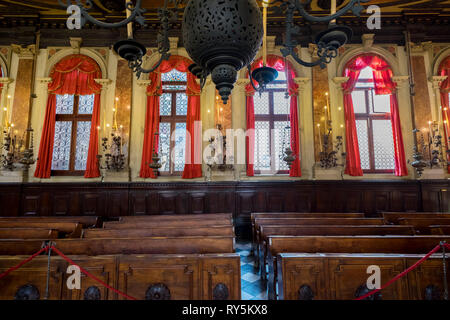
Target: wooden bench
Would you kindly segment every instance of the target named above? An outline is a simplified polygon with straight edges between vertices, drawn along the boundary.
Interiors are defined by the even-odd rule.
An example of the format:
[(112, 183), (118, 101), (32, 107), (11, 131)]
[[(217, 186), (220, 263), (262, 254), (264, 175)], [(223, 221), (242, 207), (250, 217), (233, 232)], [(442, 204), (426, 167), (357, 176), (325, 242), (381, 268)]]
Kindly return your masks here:
[[(112, 238), (90, 239), (62, 239), (52, 240), (56, 245), (59, 250), (68, 255), (89, 255), (93, 256), (98, 255), (125, 254), (187, 254), (194, 253), (198, 254), (215, 253), (235, 253), (235, 241), (234, 237), (209, 236), (209, 237), (200, 236), (196, 237), (160, 237), (138, 238)], [(38, 251), (42, 245), (42, 241), (38, 240), (12, 240), (6, 239), (0, 241), (0, 255), (31, 255)]]
[(216, 220), (184, 220), (166, 221), (162, 220), (148, 221), (110, 222), (104, 222), (104, 229), (143, 229), (147, 228), (168, 227), (182, 227), (186, 228), (214, 226), (232, 226), (232, 222), (227, 219), (220, 219)]
[(21, 221), (25, 223), (32, 222), (72, 222), (82, 224), (84, 228), (98, 227), (102, 227), (102, 218), (95, 216), (60, 216), (56, 217), (52, 216), (38, 216), (36, 217), (0, 217), (0, 222), (4, 222), (8, 221), (17, 222)]
[[(351, 300), (368, 292), (366, 285), (368, 277), (367, 268), (372, 265), (380, 266), (381, 275), (381, 284), (384, 284), (419, 260), (424, 255), (370, 254), (308, 254), (282, 253), (277, 256), (278, 284), (278, 298), (284, 300)], [(443, 299), (443, 284), (442, 255), (436, 254), (406, 276), (398, 280), (374, 296), (376, 299), (391, 300), (420, 300), (436, 298)]]
[(126, 216), (120, 217), (120, 221), (126, 222), (143, 221), (147, 221), (162, 220), (166, 221), (189, 220), (223, 220), (225, 219), (231, 222), (233, 221), (232, 213), (223, 213), (221, 214), (194, 214), (188, 215), (190, 214), (184, 215), (153, 215), (131, 216)]
[(262, 213), (251, 213), (251, 218), (252, 240), (252, 246), (251, 253), (255, 255), (256, 245), (256, 238), (255, 219), (258, 218), (320, 218), (318, 217), (324, 218), (328, 217), (329, 218), (364, 218), (364, 213), (314, 213), (292, 212), (266, 212)]
[[(224, 254), (207, 254), (203, 255), (195, 254), (177, 255), (165, 254), (147, 255), (79, 256), (69, 256), (73, 261), (107, 284), (138, 299), (160, 299), (169, 298), (173, 300), (207, 300), (220, 299), (237, 300), (241, 299), (240, 288), (240, 259), (238, 254), (232, 253)], [(127, 299), (113, 292), (87, 276), (81, 276), (80, 290), (67, 288), (66, 282), (69, 275), (66, 272), (69, 263), (57, 256), (52, 256), (50, 266), (49, 299), (54, 300), (81, 300), (93, 299), (106, 300)], [(0, 300), (12, 300), (15, 296), (24, 298), (27, 294), (39, 293), (35, 298), (44, 299), (46, 287), (47, 271), (47, 256), (39, 256), (19, 269), (0, 280)], [(23, 256), (0, 256), (0, 274), (28, 257)]]
[(383, 212), (382, 215), (386, 222), (389, 223), (394, 224), (398, 224), (398, 219), (405, 218), (450, 218), (450, 213), (446, 213), (426, 212), (413, 212), (409, 213), (409, 212), (405, 213), (397, 212)]
[(79, 223), (75, 222), (65, 222), (43, 221), (35, 222), (23, 221), (20, 220), (16, 221), (0, 221), (0, 229), (11, 228), (24, 228), (55, 229), (71, 238), (79, 238), (81, 235), (83, 225)]
[(276, 299), (277, 263), (276, 258), (278, 254), (285, 253), (383, 253), (412, 254), (426, 254), (442, 241), (450, 241), (450, 236), (319, 236), (270, 236), (268, 239), (268, 260), (269, 272), (268, 287), (269, 299)]
[(58, 230), (50, 229), (28, 228), (2, 228), (0, 231), (0, 239), (59, 239), (59, 234)]
[(277, 225), (289, 227), (288, 226), (300, 225), (304, 226), (309, 225), (384, 225), (384, 220), (380, 218), (329, 218), (323, 217), (325, 218), (255, 218), (254, 227), (254, 236), (255, 240), (254, 247), (256, 251), (257, 244), (260, 243), (260, 226), (266, 225), (266, 226), (270, 225), (275, 226)]
[(267, 247), (267, 238), (271, 236), (328, 236), (337, 235), (341, 236), (372, 235), (415, 235), (415, 229), (411, 226), (407, 226), (377, 225), (373, 226), (367, 225), (352, 226), (346, 225), (339, 226), (321, 225), (314, 226), (310, 225), (306, 226), (260, 226), (260, 241), (257, 245), (257, 267), (259, 268), (262, 279), (266, 279)]
[(448, 225), (430, 225), (429, 227), (432, 235), (450, 235), (450, 226)]
[(163, 236), (172, 237), (195, 236), (234, 236), (234, 227), (230, 226), (211, 226), (209, 227), (186, 228), (182, 227), (164, 227), (141, 229), (87, 229), (83, 230), (82, 238), (128, 238), (133, 237), (137, 238), (144, 237), (165, 237)]

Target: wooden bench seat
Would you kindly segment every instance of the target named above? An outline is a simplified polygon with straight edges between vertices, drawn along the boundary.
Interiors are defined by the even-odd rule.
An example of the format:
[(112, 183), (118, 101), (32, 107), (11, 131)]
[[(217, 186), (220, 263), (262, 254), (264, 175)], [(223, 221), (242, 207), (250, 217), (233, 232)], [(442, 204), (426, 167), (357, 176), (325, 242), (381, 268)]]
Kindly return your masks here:
[(450, 226), (448, 225), (430, 225), (429, 228), (431, 232), (432, 235), (450, 235)]
[(123, 221), (115, 222), (104, 222), (104, 229), (142, 229), (146, 228), (167, 227), (183, 227), (188, 228), (195, 227), (218, 226), (232, 226), (232, 222), (227, 219), (219, 219), (215, 220), (184, 220), (166, 221), (162, 220), (148, 221), (133, 221), (121, 222)]
[[(368, 291), (363, 292), (359, 289), (365, 286), (368, 277), (367, 268), (372, 265), (380, 266), (382, 285), (421, 259), (424, 255), (402, 254), (331, 254), (327, 253), (311, 254), (282, 253), (277, 256), (278, 284), (278, 298), (284, 300), (352, 300)], [(377, 299), (388, 300), (421, 300), (435, 298), (443, 299), (442, 266), (442, 255), (436, 254), (406, 276), (398, 280), (375, 296)]]
[(102, 218), (95, 216), (60, 216), (56, 217), (52, 216), (38, 216), (36, 217), (0, 217), (0, 222), (12, 221), (13, 222), (27, 222), (25, 223), (32, 222), (72, 222), (82, 224), (84, 228), (97, 227), (102, 227)]
[(233, 221), (232, 213), (223, 213), (221, 214), (197, 214), (175, 215), (153, 215), (131, 216), (126, 216), (120, 217), (120, 221), (126, 222), (141, 221), (147, 221), (162, 220), (166, 221), (189, 220), (221, 220), (225, 219), (231, 222)]
[(431, 225), (449, 225), (450, 227), (450, 218), (399, 218), (397, 222), (401, 225), (412, 225), (416, 227), (428, 227)]
[[(212, 253), (233, 253), (235, 249), (235, 241), (234, 237), (208, 236), (210, 237), (201, 236), (193, 237), (160, 237), (138, 238), (112, 238), (90, 239), (61, 239), (53, 240), (59, 250), (68, 255), (93, 255), (130, 254), (182, 254), (195, 253), (199, 254)], [(6, 239), (0, 241), (0, 255), (30, 255), (38, 251), (41, 247), (43, 241), (37, 240), (12, 240)]]
[(450, 218), (450, 213), (446, 213), (426, 212), (408, 212), (404, 213), (400, 212), (383, 212), (382, 215), (385, 220), (387, 223), (398, 224), (398, 219), (405, 218)]
[(0, 231), (0, 239), (59, 239), (59, 234), (58, 230), (51, 229), (29, 228), (2, 228)]
[(267, 212), (261, 213), (255, 212), (257, 213), (251, 213), (251, 218), (252, 240), (252, 248), (251, 250), (252, 254), (255, 254), (256, 244), (256, 240), (255, 219), (258, 218), (364, 218), (364, 213), (318, 213), (296, 212)]
[(276, 289), (275, 285), (277, 277), (277, 269), (276, 258), (278, 254), (285, 253), (386, 253), (409, 254), (426, 254), (442, 241), (450, 241), (450, 236), (319, 236), (270, 236), (268, 239), (268, 263), (269, 269), (268, 290), (270, 299), (276, 299)]
[(234, 227), (230, 226), (211, 226), (209, 227), (188, 228), (180, 227), (164, 227), (141, 229), (87, 229), (83, 230), (82, 238), (128, 238), (133, 237), (137, 238), (144, 237), (158, 237), (165, 236), (169, 237), (190, 236), (234, 236)]
[[(107, 284), (138, 299), (157, 299), (156, 293), (165, 293), (159, 298), (169, 298), (173, 300), (208, 300), (224, 298), (230, 300), (237, 300), (241, 299), (240, 286), (240, 259), (238, 254), (232, 253), (222, 254), (191, 254), (177, 255), (165, 254), (145, 255), (79, 256), (68, 256), (76, 263)], [(101, 284), (86, 276), (81, 277), (81, 290), (71, 290), (66, 287), (68, 262), (57, 256), (52, 256), (50, 266), (49, 300), (74, 300), (93, 299), (106, 300), (127, 299), (102, 286)], [(47, 271), (47, 256), (39, 256), (1, 280), (0, 300), (11, 300), (24, 291), (23, 286), (33, 286), (33, 292), (39, 292), (39, 299), (44, 299), (46, 287)], [(0, 274), (28, 257), (23, 256), (0, 256)]]
[(83, 229), (83, 225), (79, 223), (75, 222), (65, 222), (47, 221), (31, 222), (27, 221), (23, 221), (17, 220), (19, 221), (0, 221), (0, 229), (11, 228), (24, 228), (55, 229), (71, 238), (79, 238)]
[(412, 226), (374, 225), (376, 226), (367, 225), (351, 226), (347, 225), (337, 226), (323, 225), (291, 226), (264, 226), (260, 226), (260, 238), (257, 244), (256, 257), (255, 261), (257, 261), (256, 267), (259, 268), (262, 279), (266, 279), (267, 238), (270, 236), (323, 236), (331, 236), (333, 235), (340, 236), (349, 235), (347, 236), (368, 235), (415, 235), (415, 231)]

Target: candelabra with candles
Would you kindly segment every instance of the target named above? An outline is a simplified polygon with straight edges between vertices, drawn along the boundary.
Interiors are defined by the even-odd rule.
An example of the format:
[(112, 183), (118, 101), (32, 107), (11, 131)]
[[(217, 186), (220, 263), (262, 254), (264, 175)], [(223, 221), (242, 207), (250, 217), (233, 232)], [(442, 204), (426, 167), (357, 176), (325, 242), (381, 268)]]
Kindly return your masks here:
[[(343, 146), (343, 136), (337, 136), (335, 142), (332, 141), (332, 137), (333, 129), (332, 131), (331, 111), (328, 92), (325, 93), (327, 103), (324, 107), (326, 117), (325, 122), (325, 131), (322, 135), (321, 130), (320, 122), (317, 126), (319, 130), (319, 145), (320, 149), (319, 156), (319, 166), (324, 169), (334, 168), (341, 165), (338, 162), (338, 155), (341, 150)], [(346, 152), (341, 152), (342, 159), (346, 157)]]
[[(3, 153), (0, 157), (1, 170), (7, 170), (12, 171), (16, 168), (16, 164), (21, 164), (24, 170), (28, 170), (30, 166), (35, 163), (34, 155), (33, 134), (33, 130), (31, 127), (26, 130), (21, 138), (18, 138), (17, 135), (12, 136), (11, 133), (12, 124), (3, 131), (4, 136), (2, 146)], [(30, 138), (30, 144), (28, 148), (26, 146), (26, 138), (28, 134)]]
[(103, 166), (101, 163), (103, 156), (101, 155), (97, 155), (97, 158), (100, 164), (99, 167), (104, 170), (115, 171), (122, 171), (125, 167), (125, 156), (123, 152), (123, 139), (122, 135), (123, 127), (122, 125), (118, 126), (117, 121), (117, 104), (119, 99), (117, 98), (114, 100), (116, 101), (115, 106), (113, 109), (113, 121), (112, 132), (110, 133), (111, 139), (111, 143), (107, 137), (102, 137), (102, 150), (105, 158)]
[[(448, 166), (450, 163), (447, 159), (450, 154), (450, 150), (445, 145), (445, 154), (442, 150), (444, 146), (442, 142), (442, 136), (439, 129), (439, 124), (435, 122), (430, 121), (428, 122), (429, 128), (424, 130), (414, 129), (413, 132), (417, 140), (417, 146), (414, 146), (413, 161), (409, 161), (416, 171), (419, 177), (422, 176), (423, 172), (427, 167), (431, 169), (435, 167), (440, 167), (443, 165)], [(427, 132), (426, 137), (422, 131)]]
[(153, 148), (152, 161), (149, 165), (148, 163), (149, 166), (153, 171), (155, 178), (158, 176), (158, 172), (162, 165), (160, 162), (161, 159), (156, 151), (156, 141), (158, 141), (159, 137), (159, 133), (157, 132), (155, 132), (154, 137), (155, 135), (155, 140), (154, 138), (155, 143), (153, 143)]

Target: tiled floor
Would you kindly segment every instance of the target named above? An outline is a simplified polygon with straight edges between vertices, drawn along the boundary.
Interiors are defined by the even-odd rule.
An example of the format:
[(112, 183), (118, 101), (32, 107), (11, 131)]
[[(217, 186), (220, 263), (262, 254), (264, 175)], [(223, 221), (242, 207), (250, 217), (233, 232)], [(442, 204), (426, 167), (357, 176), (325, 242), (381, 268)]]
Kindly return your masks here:
[(250, 256), (251, 244), (246, 242), (239, 242), (236, 247), (236, 251), (241, 257), (241, 300), (267, 300), (267, 295), (265, 287), (257, 271), (254, 267), (254, 261), (252, 256)]

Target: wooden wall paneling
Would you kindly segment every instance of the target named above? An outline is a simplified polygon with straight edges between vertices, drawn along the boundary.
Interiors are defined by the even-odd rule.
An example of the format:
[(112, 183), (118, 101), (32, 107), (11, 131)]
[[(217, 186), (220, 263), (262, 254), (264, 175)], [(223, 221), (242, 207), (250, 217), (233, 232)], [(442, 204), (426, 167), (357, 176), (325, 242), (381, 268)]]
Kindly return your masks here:
[(146, 215), (147, 213), (147, 193), (146, 191), (134, 190), (130, 190), (129, 193), (129, 215)]
[[(207, 204), (207, 194), (204, 192), (191, 192), (193, 193), (189, 193), (190, 213), (195, 214), (202, 214), (207, 212), (208, 211)], [(182, 212), (185, 213), (187, 212)]]
[(449, 204), (450, 204), (449, 197), (450, 186), (448, 181), (430, 181), (421, 181), (421, 188), (422, 196), (421, 200), (422, 204), (422, 210), (425, 212), (449, 212), (450, 209)]
[(21, 188), (21, 184), (0, 184), (0, 216), (19, 216), (21, 212), (20, 213), (21, 195), (22, 193)]

